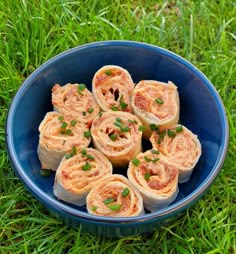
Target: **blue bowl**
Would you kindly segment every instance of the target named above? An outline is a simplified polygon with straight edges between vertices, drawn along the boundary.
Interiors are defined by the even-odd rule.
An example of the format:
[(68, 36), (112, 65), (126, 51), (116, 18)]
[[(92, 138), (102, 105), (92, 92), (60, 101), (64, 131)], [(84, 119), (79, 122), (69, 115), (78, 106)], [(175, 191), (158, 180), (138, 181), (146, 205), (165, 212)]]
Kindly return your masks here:
[[(179, 56), (167, 50), (149, 44), (127, 41), (104, 41), (80, 46), (62, 53), (43, 64), (26, 79), (15, 96), (10, 107), (6, 127), (6, 140), (10, 160), (16, 173), (23, 183), (32, 194), (56, 216), (72, 226), (77, 227), (81, 226), (82, 231), (100, 235), (118, 237), (153, 231), (163, 224), (175, 219), (185, 210), (192, 205), (206, 192), (217, 176), (223, 164), (228, 148), (229, 132), (227, 119), (223, 104), (215, 88), (205, 76), (194, 66)], [(164, 82), (173, 81), (178, 87), (180, 99), (180, 122), (198, 135), (202, 146), (202, 155), (189, 181), (179, 185), (179, 194), (175, 201), (168, 207), (155, 212), (136, 217), (115, 218), (109, 217), (100, 217), (88, 214), (85, 207), (77, 207), (57, 200), (53, 194), (53, 188), (54, 174), (44, 177), (40, 175), (40, 165), (37, 155), (37, 148), (39, 136), (38, 127), (47, 111), (52, 110), (51, 97), (51, 88), (56, 83), (64, 84), (69, 83), (84, 83), (90, 88), (93, 75), (101, 66), (110, 64), (119, 65), (128, 70), (135, 82), (145, 79), (159, 80)]]

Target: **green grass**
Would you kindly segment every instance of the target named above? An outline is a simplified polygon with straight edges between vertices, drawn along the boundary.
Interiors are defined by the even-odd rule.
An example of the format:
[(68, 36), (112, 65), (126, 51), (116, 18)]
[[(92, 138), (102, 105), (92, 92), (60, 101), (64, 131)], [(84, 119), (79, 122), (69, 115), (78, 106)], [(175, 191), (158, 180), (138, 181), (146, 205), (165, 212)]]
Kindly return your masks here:
[[(236, 151), (236, 2), (231, 0), (186, 1), (122, 0), (99, 1), (95, 0), (76, 1), (68, 0), (20, 0), (16, 1), (2, 0), (0, 6), (0, 106), (1, 113), (0, 118), (0, 253), (144, 253), (236, 253)], [(25, 78), (48, 59), (65, 50), (85, 43), (104, 40), (116, 40), (119, 39), (134, 40), (155, 44), (173, 51), (190, 61), (200, 69), (212, 82), (218, 91), (225, 105), (229, 121), (230, 130), (230, 142), (228, 155), (220, 173), (216, 180), (209, 190), (201, 199), (174, 222), (161, 228), (153, 233), (116, 239), (109, 239), (92, 235), (70, 228), (54, 217), (34, 198), (29, 194), (14, 174), (7, 157), (4, 135), (5, 122), (9, 105), (15, 93)]]

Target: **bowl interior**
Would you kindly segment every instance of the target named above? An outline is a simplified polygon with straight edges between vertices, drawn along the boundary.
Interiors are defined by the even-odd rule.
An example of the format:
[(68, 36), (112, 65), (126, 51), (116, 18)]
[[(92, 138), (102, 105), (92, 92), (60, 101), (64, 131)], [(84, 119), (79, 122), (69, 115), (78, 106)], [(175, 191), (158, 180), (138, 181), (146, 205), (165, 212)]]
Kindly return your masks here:
[[(165, 82), (169, 80), (177, 84), (180, 97), (180, 122), (199, 136), (202, 147), (202, 155), (189, 181), (179, 185), (179, 195), (171, 206), (177, 205), (184, 200), (203, 193), (218, 173), (226, 153), (228, 136), (227, 127), (223, 106), (215, 90), (205, 76), (190, 64), (178, 56), (163, 49), (145, 44), (129, 42), (120, 42), (104, 42), (91, 44), (73, 49), (57, 56), (40, 67), (27, 79), (19, 90), (14, 99), (9, 112), (7, 126), (7, 140), (9, 153), (14, 167), (18, 174), (32, 184), (33, 187), (41, 190), (49, 197), (56, 200), (53, 194), (54, 173), (45, 178), (40, 175), (40, 164), (37, 155), (37, 147), (39, 139), (38, 127), (47, 111), (52, 111), (51, 96), (51, 88), (56, 83), (63, 85), (67, 83), (85, 83), (91, 90), (91, 81), (95, 72), (104, 65), (110, 64), (119, 65), (128, 70), (135, 82), (145, 79), (159, 80)], [(85, 207), (75, 207), (78, 211), (86, 212)], [(75, 206), (56, 201), (69, 207)]]

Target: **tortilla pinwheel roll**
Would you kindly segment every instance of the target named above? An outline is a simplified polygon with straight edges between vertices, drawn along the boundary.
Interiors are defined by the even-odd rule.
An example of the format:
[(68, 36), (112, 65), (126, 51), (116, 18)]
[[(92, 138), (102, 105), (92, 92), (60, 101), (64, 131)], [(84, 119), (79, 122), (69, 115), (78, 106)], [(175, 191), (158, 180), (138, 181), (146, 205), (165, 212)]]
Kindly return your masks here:
[(175, 125), (170, 128), (158, 129), (152, 133), (150, 140), (152, 144), (153, 148), (159, 150), (161, 154), (165, 156), (167, 160), (168, 160), (179, 169), (179, 183), (183, 183), (188, 181), (191, 175), (193, 170), (199, 159), (201, 155), (201, 144), (197, 136), (188, 129), (182, 125)]
[(131, 216), (136, 216), (144, 214), (143, 200), (142, 197), (136, 188), (131, 184), (127, 178), (121, 175), (117, 174), (113, 174), (113, 175), (102, 178), (102, 180), (96, 183), (89, 193), (86, 199), (87, 209), (90, 214), (101, 216), (126, 217)]
[(97, 117), (93, 120), (91, 127), (91, 131), (92, 141), (95, 148), (99, 150), (104, 154), (105, 154), (115, 167), (123, 167), (127, 166), (129, 161), (133, 158), (142, 150), (142, 146), (141, 142), (142, 138), (142, 132), (140, 129), (141, 123), (139, 119), (134, 115), (130, 113), (119, 111), (116, 112), (110, 111), (106, 112), (103, 112)]
[(176, 86), (171, 82), (165, 83), (153, 80), (142, 80), (135, 86), (132, 99), (132, 104), (133, 110), (135, 114), (141, 121), (146, 128), (144, 135), (145, 138), (149, 138), (151, 134), (150, 124), (154, 124), (163, 127), (167, 127), (178, 123), (179, 119), (179, 95)]
[(55, 84), (52, 89), (52, 102), (54, 110), (64, 115), (68, 115), (81, 122), (90, 125), (92, 121), (99, 113), (100, 109), (92, 93), (88, 90), (84, 84), (73, 84), (69, 83), (61, 87), (59, 84)]
[(73, 118), (63, 115), (57, 112), (48, 112), (42, 121), (39, 126), (39, 131), (40, 133), (39, 138), (39, 142), (37, 151), (39, 160), (40, 160), (42, 169), (50, 169), (55, 171), (64, 155), (75, 146), (83, 148), (88, 146), (91, 141), (90, 133), (88, 128), (83, 124), (80, 123)]
[(56, 172), (55, 180), (54, 185), (54, 195), (59, 199), (67, 202), (73, 204), (80, 206), (85, 205), (87, 196), (92, 187), (96, 185), (98, 180), (100, 180), (105, 176), (112, 175), (112, 165), (108, 159), (99, 151), (95, 149), (91, 148), (84, 148), (84, 149), (74, 152), (66, 154), (63, 158)]
[(144, 153), (139, 154), (131, 161), (130, 161), (127, 174), (130, 181), (140, 192), (143, 198), (144, 203), (144, 207), (148, 210), (152, 212), (156, 211), (167, 206), (174, 201), (178, 193), (178, 174), (179, 172), (177, 167), (169, 163), (166, 159), (161, 156), (157, 150), (149, 150)]
[(95, 74), (92, 81), (92, 90), (95, 98), (98, 104), (103, 111), (119, 111), (117, 110), (128, 112), (132, 112), (131, 102), (131, 98), (134, 88), (134, 84), (132, 79), (128, 71), (120, 66), (112, 65), (106, 65), (99, 69)]

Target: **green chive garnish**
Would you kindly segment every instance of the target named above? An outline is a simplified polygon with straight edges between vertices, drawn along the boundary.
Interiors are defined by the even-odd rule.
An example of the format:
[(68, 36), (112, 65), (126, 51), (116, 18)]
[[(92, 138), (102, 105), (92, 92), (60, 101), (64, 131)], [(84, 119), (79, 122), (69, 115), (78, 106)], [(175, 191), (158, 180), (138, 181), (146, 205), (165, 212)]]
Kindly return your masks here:
[(63, 116), (59, 116), (58, 119), (59, 120), (62, 122), (64, 119), (64, 117)]
[(75, 126), (77, 122), (76, 120), (72, 120), (71, 122), (71, 126)]
[(63, 146), (66, 142), (66, 141), (65, 139), (63, 142)]
[(101, 117), (103, 113), (101, 111), (99, 114), (99, 117)]
[(92, 211), (96, 211), (98, 207), (97, 206), (93, 206), (92, 209)]
[(86, 116), (86, 112), (82, 111), (84, 112), (82, 112), (83, 116)]
[(117, 106), (113, 106), (110, 108), (114, 111), (118, 111), (119, 110)]
[(64, 121), (61, 125), (61, 128), (64, 129), (67, 127), (67, 123), (65, 122)]
[(151, 150), (151, 152), (155, 154), (159, 154), (159, 151), (157, 150)]
[(111, 197), (112, 198), (108, 198), (102, 202), (106, 205), (107, 205), (115, 201), (115, 199)]
[(151, 161), (154, 163), (158, 161), (159, 159), (160, 158), (155, 158)]
[(164, 138), (164, 137), (166, 134), (166, 130), (164, 130), (160, 133), (160, 137), (163, 138)]
[(149, 172), (146, 172), (144, 176), (145, 180), (149, 180), (150, 176), (151, 176)]
[(78, 91), (83, 91), (86, 87), (86, 85), (84, 84), (79, 84), (78, 89)]
[(76, 155), (77, 154), (77, 150), (75, 146), (73, 146), (72, 149), (73, 154)]
[(117, 134), (112, 134), (108, 137), (113, 141), (115, 141), (117, 137)]
[(161, 99), (157, 98), (154, 100), (159, 104), (163, 104), (165, 102)]
[(120, 128), (121, 132), (129, 132), (130, 128), (131, 127), (125, 126)]
[(140, 164), (140, 160), (136, 158), (135, 157), (132, 161), (132, 163), (136, 166), (138, 166)]
[(84, 148), (81, 152), (81, 153), (83, 157), (87, 155), (87, 153), (85, 149)]
[(86, 131), (85, 133), (84, 131), (84, 137), (88, 138), (91, 137), (91, 132), (90, 131)]
[(128, 195), (130, 192), (129, 188), (126, 187), (122, 192), (122, 196), (124, 197), (128, 196)]
[(116, 121), (121, 122), (122, 122), (122, 119), (120, 118), (116, 118)]
[(87, 153), (87, 158), (91, 160), (94, 160), (95, 159), (92, 155), (88, 154)]
[(45, 176), (49, 176), (51, 174), (51, 170), (43, 169), (41, 169), (40, 172), (41, 175), (45, 177)]
[(149, 126), (152, 132), (153, 131), (158, 131), (159, 128), (157, 128), (159, 127), (154, 124), (150, 124)]
[(67, 129), (65, 133), (67, 135), (71, 135), (72, 131), (71, 129)]
[(177, 133), (179, 133), (183, 131), (183, 127), (180, 125), (181, 126), (177, 126), (175, 130), (176, 130)]
[(109, 69), (108, 70), (107, 69), (105, 73), (107, 74), (105, 75), (111, 75), (112, 74), (110, 69)]
[(115, 211), (119, 210), (122, 206), (122, 204), (112, 204), (108, 206), (110, 210)]
[(142, 125), (140, 125), (138, 129), (138, 130), (143, 132), (144, 131), (146, 130), (146, 127)]
[(87, 161), (86, 164), (82, 166), (82, 170), (86, 171), (92, 168), (92, 167)]
[(128, 119), (128, 122), (135, 124), (137, 124), (137, 121), (135, 120)]
[(95, 110), (93, 108), (89, 108), (88, 111), (88, 113), (91, 113)]
[(73, 154), (71, 152), (70, 154), (66, 154), (65, 157), (67, 159), (71, 158), (72, 156), (73, 158)]
[(152, 161), (152, 159), (151, 159), (146, 156), (144, 156), (144, 159), (148, 162)]
[(120, 101), (121, 110), (122, 108), (123, 110), (127, 108), (128, 106), (128, 104), (122, 101)]
[(169, 137), (175, 137), (176, 136), (175, 132), (170, 129), (168, 129), (167, 133)]
[(116, 120), (116, 122), (114, 122), (115, 125), (121, 128), (123, 125), (120, 121)]

